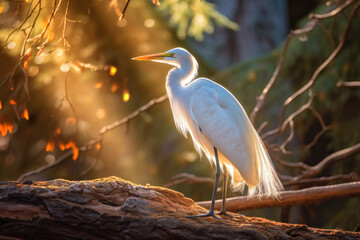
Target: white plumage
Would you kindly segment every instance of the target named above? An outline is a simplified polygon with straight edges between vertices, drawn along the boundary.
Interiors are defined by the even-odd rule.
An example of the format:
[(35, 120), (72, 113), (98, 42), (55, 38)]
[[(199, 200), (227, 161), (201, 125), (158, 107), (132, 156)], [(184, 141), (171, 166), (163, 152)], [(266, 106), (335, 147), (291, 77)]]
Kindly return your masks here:
[[(253, 127), (241, 105), (231, 93), (220, 85), (206, 78), (200, 78), (194, 79), (197, 75), (198, 65), (194, 57), (187, 50), (180, 48), (174, 48), (165, 53), (149, 55), (136, 58), (133, 60), (149, 60), (174, 65), (175, 67), (169, 71), (166, 81), (166, 88), (175, 122), (177, 128), (186, 138), (189, 133), (194, 143), (195, 147), (199, 154), (204, 153), (211, 163), (216, 165), (214, 146), (217, 150), (220, 168), (224, 174), (228, 173), (231, 177), (231, 185), (234, 190), (242, 191), (246, 182), (249, 188), (248, 195), (263, 194), (273, 197), (278, 197), (279, 192), (282, 188), (282, 185), (276, 174), (267, 151), (262, 141)], [(225, 198), (223, 207), (225, 207)]]

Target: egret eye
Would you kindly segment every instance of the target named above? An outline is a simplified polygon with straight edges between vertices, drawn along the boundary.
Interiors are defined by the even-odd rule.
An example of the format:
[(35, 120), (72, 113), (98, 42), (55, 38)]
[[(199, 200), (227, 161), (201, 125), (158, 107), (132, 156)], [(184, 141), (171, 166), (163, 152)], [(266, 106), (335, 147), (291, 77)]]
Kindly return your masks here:
[(165, 57), (175, 57), (175, 53), (170, 52), (168, 52), (162, 55)]

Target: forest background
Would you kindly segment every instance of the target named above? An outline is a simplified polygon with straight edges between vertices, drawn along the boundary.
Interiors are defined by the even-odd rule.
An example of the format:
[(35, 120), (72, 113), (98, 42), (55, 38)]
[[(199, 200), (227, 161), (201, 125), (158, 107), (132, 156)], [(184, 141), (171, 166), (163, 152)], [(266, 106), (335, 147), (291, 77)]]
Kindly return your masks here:
[[(359, 66), (360, 62), (358, 38), (360, 33), (359, 1), (321, 1), (281, 0), (267, 1), (205, 0), (117, 1), (28, 0), (24, 1), (0, 1), (0, 140), (0, 180), (44, 180), (62, 178), (71, 180), (88, 179), (114, 175), (136, 183), (171, 187), (196, 201), (210, 199), (214, 169), (198, 156), (190, 141), (186, 141), (176, 130), (165, 95), (165, 78), (170, 66), (152, 63), (135, 63), (129, 59), (135, 56), (166, 51), (180, 45), (192, 52), (199, 62), (199, 76), (210, 78), (225, 86), (236, 96), (250, 116), (268, 148), (274, 163), (287, 190), (359, 180), (360, 116)], [(284, 208), (261, 209), (241, 212), (248, 216), (257, 216), (294, 223), (305, 223), (312, 227), (354, 229), (360, 218), (360, 201), (358, 197), (344, 198)], [(258, 98), (271, 79), (275, 79), (262, 103)], [(289, 31), (298, 28), (304, 29), (298, 33)], [(22, 175), (41, 168), (31, 175)], [(140, 112), (133, 112), (144, 104)], [(314, 174), (312, 166), (319, 166)], [(330, 158), (325, 167), (320, 165)], [(296, 95), (305, 86), (304, 91)]]

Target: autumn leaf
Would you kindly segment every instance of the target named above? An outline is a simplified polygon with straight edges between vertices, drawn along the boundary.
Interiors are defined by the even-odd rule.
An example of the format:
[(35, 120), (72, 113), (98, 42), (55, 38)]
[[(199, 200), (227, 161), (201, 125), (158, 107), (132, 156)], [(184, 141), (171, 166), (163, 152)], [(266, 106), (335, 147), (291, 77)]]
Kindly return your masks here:
[(55, 132), (56, 132), (57, 136), (58, 135), (62, 132), (61, 131), (60, 127), (58, 127)]
[(77, 160), (77, 159), (79, 155), (79, 149), (77, 147), (75, 142), (71, 141), (69, 141), (65, 146), (66, 150), (67, 149), (71, 148), (73, 152), (73, 154), (72, 158), (74, 161)]
[(21, 114), (24, 119), (29, 120), (29, 114), (27, 109), (26, 109), (21, 113), (23, 114)]
[(12, 99), (10, 101), (11, 106), (12, 105), (16, 105), (16, 101)]
[(0, 124), (0, 132), (2, 136), (5, 136), (7, 133), (7, 129), (5, 124)]
[(73, 157), (72, 158), (74, 161), (77, 160), (77, 159), (79, 155), (79, 150), (75, 145), (73, 148), (72, 146), (73, 153)]
[(55, 142), (53, 141), (49, 141), (46, 145), (45, 150), (46, 152), (50, 152), (54, 150), (55, 148)]
[(0, 111), (2, 108), (2, 102), (0, 100)]
[(62, 152), (63, 151), (67, 148), (65, 148), (65, 144), (62, 142), (58, 142), (58, 146)]

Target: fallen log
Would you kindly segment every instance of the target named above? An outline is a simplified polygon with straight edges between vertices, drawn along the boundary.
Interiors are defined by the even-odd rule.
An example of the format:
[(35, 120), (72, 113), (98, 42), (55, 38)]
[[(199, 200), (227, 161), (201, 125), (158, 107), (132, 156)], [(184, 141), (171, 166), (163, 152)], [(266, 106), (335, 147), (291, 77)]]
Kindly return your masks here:
[(207, 211), (182, 194), (165, 188), (139, 185), (114, 177), (85, 181), (69, 181), (60, 179), (51, 181), (2, 182), (0, 184), (0, 239), (12, 239), (16, 238), (25, 239), (292, 239), (296, 238), (307, 239), (341, 239), (360, 238), (360, 233), (347, 231), (311, 228), (304, 225), (281, 223), (261, 218), (239, 216), (234, 218), (224, 217), (221, 221), (210, 217), (190, 219), (185, 217)]

